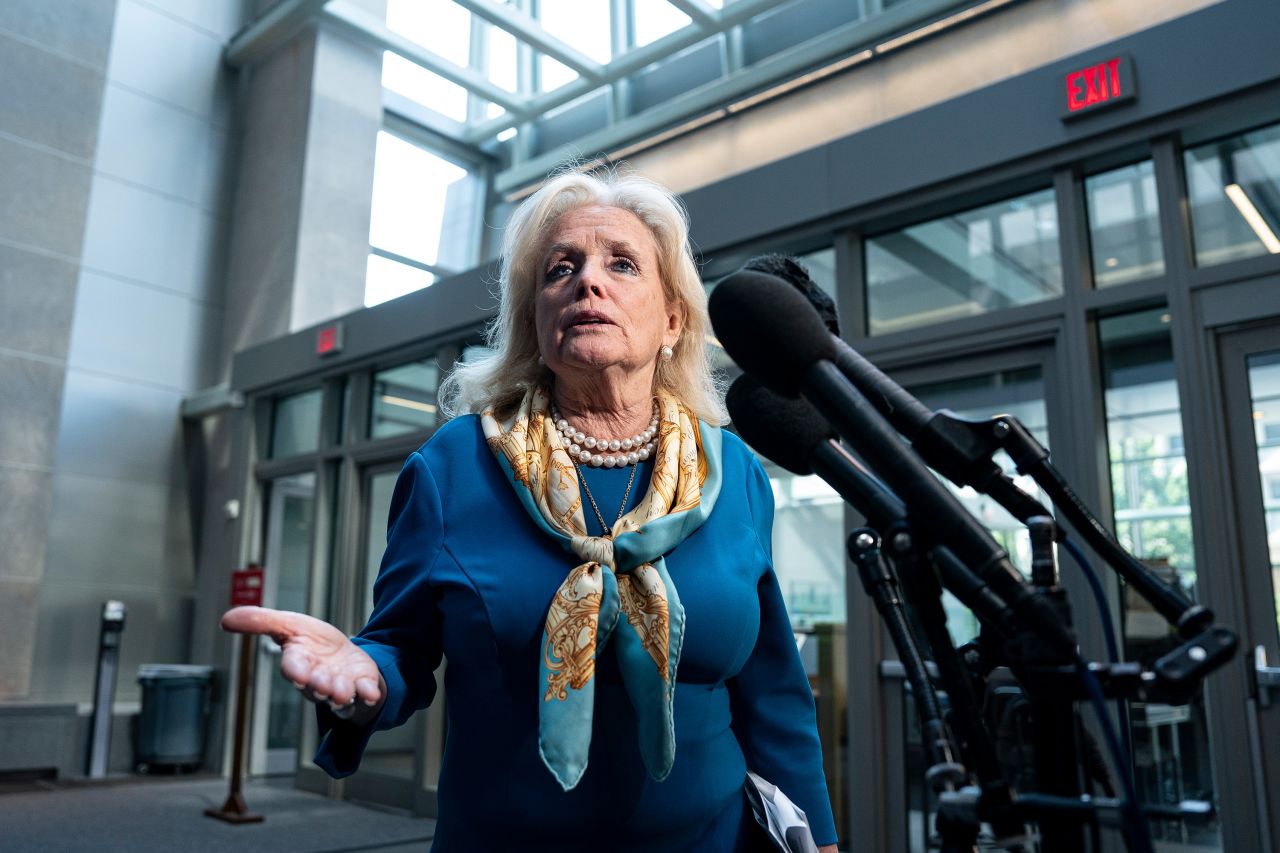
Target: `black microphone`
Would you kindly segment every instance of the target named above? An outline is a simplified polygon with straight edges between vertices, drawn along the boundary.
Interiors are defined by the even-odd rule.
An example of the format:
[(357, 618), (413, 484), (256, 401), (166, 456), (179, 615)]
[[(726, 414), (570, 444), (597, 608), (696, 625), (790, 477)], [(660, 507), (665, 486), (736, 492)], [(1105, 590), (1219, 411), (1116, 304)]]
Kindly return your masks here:
[[(817, 474), (867, 519), (869, 525), (884, 535), (908, 526), (907, 505), (840, 445), (830, 426), (807, 400), (785, 397), (768, 389), (747, 373), (734, 380), (726, 396), (726, 404), (735, 428), (747, 444), (788, 471), (803, 476)], [(944, 585), (985, 623), (1003, 636), (1014, 616), (1008, 605), (979, 578), (965, 567), (947, 547), (939, 546), (931, 552)]]
[[(799, 394), (798, 378), (805, 367), (820, 359), (830, 360), (864, 393), (901, 433), (911, 439), (935, 414), (842, 340), (830, 333), (808, 300), (797, 290), (773, 275), (753, 270), (742, 270), (729, 276), (714, 289), (710, 298), (710, 312), (717, 335), (728, 352), (742, 352), (742, 359), (734, 355), (740, 366), (777, 393), (793, 398)], [(761, 328), (771, 328), (770, 339), (788, 341), (787, 353), (759, 345)]]
[(800, 390), (846, 441), (868, 460), (908, 506), (910, 514), (930, 521), (918, 531), (935, 545), (946, 544), (1015, 610), (1020, 620), (1063, 654), (1075, 658), (1075, 639), (1049, 602), (1029, 589), (1005, 552), (989, 533), (929, 471), (915, 453), (906, 448), (886, 421), (836, 366), (834, 340), (803, 296), (774, 277), (747, 270), (732, 275), (713, 290), (709, 308), (716, 334), (730, 356), (765, 385), (789, 396)]
[(801, 476), (817, 474), (866, 517), (870, 525), (882, 531), (906, 518), (906, 505), (841, 446), (830, 426), (806, 400), (785, 397), (768, 389), (747, 373), (736, 379), (728, 391), (725, 402), (736, 430), (749, 445), (785, 469)]

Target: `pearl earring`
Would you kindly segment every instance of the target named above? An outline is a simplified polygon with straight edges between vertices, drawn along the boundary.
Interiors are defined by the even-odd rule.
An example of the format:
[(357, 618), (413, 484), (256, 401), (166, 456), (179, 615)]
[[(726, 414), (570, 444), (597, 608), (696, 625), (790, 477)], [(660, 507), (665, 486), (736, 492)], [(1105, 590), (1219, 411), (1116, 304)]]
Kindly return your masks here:
[(672, 347), (668, 345), (663, 345), (660, 350), (660, 355), (663, 360), (670, 361), (673, 357), (674, 353)]

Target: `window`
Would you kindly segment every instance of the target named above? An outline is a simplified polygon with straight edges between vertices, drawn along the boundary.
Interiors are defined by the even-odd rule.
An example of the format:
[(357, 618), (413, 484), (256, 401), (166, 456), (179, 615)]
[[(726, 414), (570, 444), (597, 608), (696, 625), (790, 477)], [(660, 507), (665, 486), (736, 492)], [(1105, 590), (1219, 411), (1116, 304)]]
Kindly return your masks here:
[(377, 438), (427, 429), (435, 425), (438, 411), (436, 395), (440, 374), (435, 356), (376, 372), (373, 379), (370, 424), (370, 438)]
[[(1167, 309), (1158, 309), (1104, 319), (1099, 324), (1104, 380), (1109, 456), (1116, 532), (1122, 544), (1139, 558), (1161, 567), (1171, 579), (1193, 586), (1195, 576), (1186, 461), (1184, 455), (1179, 395), (1174, 373)], [(1130, 628), (1139, 628), (1145, 617), (1130, 615)]]
[(274, 405), (268, 457), (281, 458), (315, 451), (319, 446), (322, 397), (322, 391), (318, 388), (277, 399)]
[[(612, 57), (610, 3), (584, 3), (579, 0), (539, 0), (539, 20), (544, 30), (557, 35), (565, 44), (598, 63), (607, 64)], [(549, 56), (539, 55), (540, 89), (550, 91), (571, 82), (579, 76), (576, 72)]]
[(692, 19), (666, 0), (635, 0), (635, 44), (639, 46), (655, 41), (690, 24)]
[(377, 139), (370, 231), (371, 252), (367, 267), (365, 305), (375, 305), (432, 284), (438, 277), (470, 267), (476, 262), (476, 236), (483, 198), (481, 179), (464, 167), (412, 141), (388, 131), (380, 131)]
[(794, 630), (809, 630), (821, 623), (843, 624), (846, 620), (845, 599), (846, 560), (844, 550), (843, 523), (844, 504), (838, 494), (817, 475), (799, 476), (779, 468), (761, 457), (770, 478), (775, 506), (773, 533), (774, 566)]
[(1202, 267), (1267, 254), (1280, 254), (1280, 173), (1280, 128), (1279, 124), (1189, 149), (1184, 156), (1196, 262)]
[(1164, 270), (1157, 195), (1152, 160), (1142, 162), (1089, 177), (1085, 181), (1094, 283), (1099, 289), (1162, 275)]
[(1061, 296), (1063, 290), (1055, 193), (1049, 189), (904, 228), (865, 241), (869, 335), (878, 335), (918, 327)]
[[(451, 0), (388, 0), (386, 20), (388, 28), (422, 46), (455, 65), (465, 67), (470, 64), (470, 46), (471, 14)], [(384, 53), (382, 80), (384, 88), (398, 93), (458, 122), (466, 122), (468, 110), (468, 94), (465, 89), (390, 51)]]

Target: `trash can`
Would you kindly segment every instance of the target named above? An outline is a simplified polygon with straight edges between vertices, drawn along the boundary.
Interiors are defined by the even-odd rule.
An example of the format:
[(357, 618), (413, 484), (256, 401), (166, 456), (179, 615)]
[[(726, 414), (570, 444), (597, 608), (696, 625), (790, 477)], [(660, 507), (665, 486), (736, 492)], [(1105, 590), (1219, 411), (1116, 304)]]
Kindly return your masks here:
[(194, 769), (203, 761), (207, 710), (212, 678), (212, 666), (147, 664), (139, 667), (138, 681), (142, 688), (142, 700), (135, 746), (135, 767), (140, 772), (147, 772), (156, 767), (179, 769)]

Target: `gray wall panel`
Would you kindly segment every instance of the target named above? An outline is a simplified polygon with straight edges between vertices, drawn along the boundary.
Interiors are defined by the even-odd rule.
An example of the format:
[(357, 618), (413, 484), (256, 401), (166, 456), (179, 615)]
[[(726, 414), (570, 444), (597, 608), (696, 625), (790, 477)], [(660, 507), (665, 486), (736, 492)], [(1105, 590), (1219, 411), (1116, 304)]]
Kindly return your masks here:
[(204, 384), (209, 349), (217, 348), (222, 313), (220, 309), (195, 302), (186, 297), (86, 271), (81, 276), (75, 310), (74, 333), (68, 357), (69, 366), (165, 386), (177, 391), (194, 392)]
[(216, 277), (218, 247), (216, 241), (218, 223), (214, 217), (192, 206), (122, 182), (104, 175), (94, 177), (82, 262), (84, 267), (144, 282), (181, 293), (204, 302), (220, 301), (220, 283)]
[(294, 329), (329, 319), (363, 307), (367, 261), (376, 137), (383, 124), (380, 53), (324, 30), (319, 34), (309, 120), (302, 209), (298, 212), (299, 245), (293, 282), (293, 298), (289, 329)]
[(84, 162), (18, 143), (6, 138), (0, 138), (0, 237), (30, 246), (42, 247), (66, 256), (75, 257), (80, 254), (85, 220), (85, 202), (91, 179), (90, 167)]
[(288, 333), (293, 273), (299, 241), (297, 227), (302, 199), (305, 142), (310, 99), (302, 93), (309, 90), (315, 37), (304, 34), (281, 48), (277, 53), (252, 68), (250, 82), (244, 101), (236, 193), (229, 245), (226, 290), (227, 319), (224, 327), (223, 362), (229, 364), (231, 354), (245, 346)]
[(27, 358), (0, 353), (0, 437), (0, 461), (26, 466), (52, 467), (59, 412), (63, 386), (63, 367), (58, 363), (41, 359)]
[(243, 0), (147, 0), (149, 5), (202, 30), (226, 40), (239, 29), (242, 18)]
[(0, 349), (31, 353), (56, 359), (64, 359), (67, 353), (76, 288), (76, 266), (67, 261), (0, 244)]
[(57, 472), (124, 480), (166, 486), (174, 481), (180, 468), (180, 409), (183, 393), (71, 369), (66, 374), (66, 392), (57, 444)]
[(50, 583), (100, 583), (185, 590), (195, 583), (190, 556), (191, 542), (189, 518), (183, 493), (176, 487), (103, 478), (73, 475), (59, 472), (53, 476), (52, 487), (56, 515), (50, 527), (44, 578)]
[(103, 79), (101, 71), (0, 34), (0, 79), (5, 82), (0, 88), (0, 114), (5, 132), (84, 158), (92, 158), (102, 95)]
[[(30, 690), (33, 701), (60, 702), (91, 702), (97, 641), (98, 619), (102, 603), (110, 599), (123, 600), (127, 609), (126, 626), (122, 636), (116, 702), (137, 702), (141, 697), (135, 673), (143, 663), (178, 663), (187, 661), (189, 619), (192, 608), (188, 592), (109, 583), (76, 583), (48, 582), (43, 585), (40, 596), (40, 617), (34, 631), (34, 650)], [(114, 737), (128, 738), (127, 733), (118, 731)]]
[(36, 630), (37, 605), (41, 589), (40, 581), (0, 577), (0, 648), (4, 649), (4, 654), (0, 655), (0, 701), (24, 697), (27, 693), (32, 667), (32, 651)]
[(95, 166), (98, 171), (187, 201), (207, 211), (215, 211), (220, 195), (227, 132), (182, 109), (111, 83), (107, 86), (102, 108), (102, 124)]
[(0, 544), (0, 578), (38, 581), (42, 573), (45, 557), (45, 543), (44, 532), (48, 529), (52, 495), (52, 475), (46, 471), (0, 465)]
[(116, 0), (10, 0), (5, 0), (0, 6), (0, 28), (102, 69), (107, 64)]
[(200, 117), (221, 121), (229, 74), (221, 62), (222, 43), (220, 39), (134, 0), (120, 0), (108, 78), (182, 108)]

